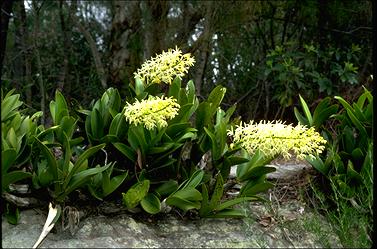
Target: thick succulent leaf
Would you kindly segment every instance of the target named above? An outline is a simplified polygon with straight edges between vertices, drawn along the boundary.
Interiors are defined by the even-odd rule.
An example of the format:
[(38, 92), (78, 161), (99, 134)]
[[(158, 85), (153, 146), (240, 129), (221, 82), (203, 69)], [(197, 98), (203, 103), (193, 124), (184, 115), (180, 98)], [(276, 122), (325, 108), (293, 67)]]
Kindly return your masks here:
[(92, 113), (91, 114), (91, 132), (94, 139), (99, 139), (103, 137), (104, 133), (104, 122), (102, 117), (98, 109), (93, 109)]
[(138, 97), (140, 96), (141, 97), (144, 93), (144, 84), (137, 76), (135, 79), (135, 92)]
[(226, 201), (217, 206), (216, 209), (217, 211), (221, 211), (221, 210), (229, 208), (237, 204), (247, 201), (258, 201), (262, 200), (258, 197), (256, 196), (254, 197), (238, 197), (234, 199)]
[(194, 172), (190, 178), (184, 185), (183, 182), (179, 188), (180, 189), (182, 185), (184, 186), (182, 188), (182, 189), (189, 188), (195, 188), (200, 184), (202, 180), (204, 175), (204, 171), (202, 170), (198, 170)]
[(162, 197), (165, 196), (169, 195), (178, 189), (178, 184), (176, 180), (169, 180), (158, 187), (155, 191), (158, 195)]
[(179, 98), (179, 94), (181, 87), (181, 79), (180, 81), (179, 77), (176, 77), (173, 81), (169, 88), (168, 95), (169, 97), (173, 97), (178, 100)]
[(302, 107), (304, 111), (305, 116), (308, 121), (310, 127), (313, 126), (313, 118), (310, 111), (308, 106), (307, 105), (305, 101), (301, 96), (300, 94), (299, 96), (300, 102)]
[(152, 193), (148, 193), (141, 201), (140, 203), (143, 209), (150, 214), (155, 214), (161, 211), (161, 203), (157, 196)]
[(300, 113), (296, 107), (294, 107), (294, 113), (296, 117), (296, 118), (302, 126), (303, 125), (309, 126), (309, 123), (307, 119)]
[(17, 153), (15, 149), (11, 148), (9, 149), (8, 149), (1, 151), (1, 171), (2, 175), (5, 175), (6, 173), (12, 165), (16, 159)]
[(56, 199), (60, 200), (64, 200), (65, 197), (73, 191), (89, 182), (92, 176), (102, 172), (107, 169), (110, 165), (111, 164), (109, 164), (102, 167), (100, 167), (92, 168), (81, 171), (74, 175), (73, 175), (71, 179), (65, 188), (63, 188), (64, 191), (62, 195), (61, 195)]
[(217, 109), (220, 105), (224, 97), (226, 92), (226, 88), (221, 86), (222, 85), (218, 85), (212, 90), (207, 99), (208, 104), (209, 103), (212, 103), (211, 108), (210, 116), (213, 116), (217, 110)]
[(11, 184), (22, 180), (33, 176), (32, 175), (30, 172), (18, 171), (12, 171), (12, 172), (5, 174), (7, 175), (2, 175), (2, 189), (4, 190), (8, 188), (9, 184)]
[(20, 101), (19, 100), (20, 95), (18, 94), (16, 94), (12, 95), (13, 91), (10, 92), (8, 92), (8, 93), (2, 101), (1, 104), (1, 119), (2, 123), (9, 119), (13, 116), (15, 111), (24, 103)]
[(195, 86), (192, 80), (191, 80), (187, 83), (186, 88), (187, 96), (189, 104), (190, 103), (194, 103), (196, 95), (194, 94), (196, 94), (195, 90)]
[(136, 151), (130, 147), (124, 144), (125, 143), (115, 142), (117, 143), (113, 143), (114, 147), (118, 149), (119, 151), (133, 162), (137, 161), (136, 160)]
[(241, 188), (239, 196), (242, 197), (248, 196), (251, 197), (261, 192), (263, 192), (273, 187), (275, 185), (271, 183), (264, 181), (256, 181), (250, 180)]
[(209, 196), (208, 191), (206, 185), (207, 184), (202, 184), (202, 199), (201, 206), (199, 211), (199, 215), (202, 217), (206, 217), (212, 210), (209, 204)]
[(177, 197), (174, 196), (167, 198), (166, 203), (168, 205), (177, 207), (186, 212), (191, 209), (200, 209), (200, 202), (195, 202), (184, 199)]
[(309, 156), (307, 158), (306, 156), (306, 161), (307, 161), (317, 170), (325, 176), (327, 176), (329, 172), (330, 168), (330, 165), (324, 163), (320, 157), (313, 158)]
[(215, 213), (216, 214), (205, 216), (208, 218), (242, 218), (246, 217), (246, 213), (245, 210), (237, 209), (225, 209), (220, 211)]
[(276, 169), (275, 167), (265, 166), (256, 166), (258, 167), (253, 167), (248, 170), (243, 176), (238, 179), (241, 181), (246, 181), (244, 180), (259, 178), (259, 177), (275, 171), (276, 171)]
[(46, 159), (49, 166), (49, 170), (50, 170), (54, 179), (58, 180), (59, 176), (58, 173), (58, 169), (57, 162), (53, 154), (48, 147), (37, 138), (35, 138), (35, 141), (40, 149), (42, 153)]
[(338, 100), (343, 106), (346, 110), (349, 117), (352, 122), (359, 131), (361, 134), (361, 136), (368, 137), (366, 130), (359, 120), (357, 118), (353, 109), (350, 104), (347, 103), (343, 98), (339, 96), (335, 96), (334, 98)]
[(104, 148), (105, 146), (105, 144), (99, 144), (101, 145), (94, 146), (86, 150), (82, 153), (74, 164), (73, 168), (69, 172), (64, 181), (63, 189), (68, 188), (68, 185), (71, 180), (71, 179), (76, 172), (88, 159), (88, 158), (94, 154), (99, 150)]
[(103, 192), (104, 196), (106, 196), (110, 194), (116, 190), (124, 181), (127, 177), (128, 175), (128, 171), (124, 172), (126, 173), (116, 176), (112, 177), (108, 185), (103, 185)]
[(142, 181), (137, 183), (130, 188), (126, 193), (122, 193), (123, 197), (123, 202), (127, 207), (127, 208), (131, 209), (137, 206), (140, 202), (147, 194), (149, 190), (150, 185), (150, 181), (148, 180), (144, 180)]
[(219, 172), (217, 175), (215, 187), (213, 191), (211, 199), (209, 205), (210, 209), (213, 210), (219, 205), (223, 194), (224, 186), (223, 188), (224, 182), (222, 176)]

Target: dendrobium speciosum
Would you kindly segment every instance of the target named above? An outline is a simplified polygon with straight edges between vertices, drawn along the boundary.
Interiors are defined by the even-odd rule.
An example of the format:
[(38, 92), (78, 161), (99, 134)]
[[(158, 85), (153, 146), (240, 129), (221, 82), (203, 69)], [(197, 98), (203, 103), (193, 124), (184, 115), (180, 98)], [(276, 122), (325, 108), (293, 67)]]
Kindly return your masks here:
[(136, 102), (132, 104), (127, 102), (124, 114), (128, 122), (136, 126), (140, 124), (144, 125), (145, 129), (152, 130), (155, 128), (162, 128), (167, 126), (167, 121), (175, 117), (178, 113), (180, 106), (177, 102), (173, 97), (167, 98), (163, 96), (161, 98), (157, 96), (149, 96), (147, 100), (136, 100)]
[(287, 125), (280, 121), (276, 121), (270, 122), (262, 121), (258, 123), (252, 121), (248, 124), (241, 123), (234, 131), (232, 130), (228, 131), (228, 135), (232, 136), (234, 144), (238, 143), (251, 155), (255, 153), (258, 148), (267, 158), (274, 158), (281, 155), (285, 158), (289, 158), (292, 151), (298, 159), (303, 159), (307, 156), (312, 156), (320, 154), (324, 150), (326, 141), (321, 135), (312, 128), (308, 128), (305, 126), (299, 124), (293, 128), (292, 124)]
[(182, 54), (182, 51), (176, 47), (176, 49), (169, 49), (168, 52), (163, 52), (155, 57), (143, 63), (141, 67), (134, 75), (144, 82), (147, 85), (154, 83), (162, 83), (171, 84), (174, 78), (177, 77), (181, 78), (187, 73), (189, 68), (195, 63), (195, 58), (191, 57), (190, 53)]

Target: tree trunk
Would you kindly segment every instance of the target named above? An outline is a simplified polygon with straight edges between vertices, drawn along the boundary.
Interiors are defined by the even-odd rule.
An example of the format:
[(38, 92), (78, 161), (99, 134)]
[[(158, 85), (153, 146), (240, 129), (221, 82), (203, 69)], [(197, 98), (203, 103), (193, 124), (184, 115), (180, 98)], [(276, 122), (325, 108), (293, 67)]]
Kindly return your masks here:
[(205, 71), (208, 60), (209, 55), (212, 48), (211, 43), (213, 34), (212, 25), (212, 19), (214, 14), (213, 11), (213, 6), (214, 2), (208, 1), (210, 2), (206, 2), (206, 13), (204, 22), (203, 26), (203, 32), (198, 39), (199, 51), (199, 55), (196, 61), (195, 74), (194, 81), (197, 93), (200, 97), (204, 78), (205, 74)]
[(140, 1), (119, 1), (113, 0), (112, 5), (113, 13), (110, 38), (109, 77), (112, 84), (119, 89), (126, 87), (133, 78), (133, 74), (142, 62), (143, 50), (141, 26), (141, 18)]
[(169, 5), (167, 1), (163, 1), (159, 0), (157, 1), (149, 0), (145, 3), (146, 5), (144, 19), (145, 26), (144, 33), (145, 34), (144, 39), (144, 60), (149, 59), (157, 54), (161, 53), (162, 51), (166, 49), (165, 36), (167, 29), (167, 16), (169, 9)]
[(72, 38), (71, 30), (72, 26), (72, 15), (76, 15), (75, 14), (77, 7), (77, 1), (72, 1), (70, 6), (68, 10), (68, 17), (66, 18), (64, 14), (64, 1), (60, 0), (59, 5), (59, 10), (60, 22), (62, 31), (63, 39), (63, 46), (64, 50), (63, 55), (63, 68), (60, 75), (58, 84), (58, 88), (61, 93), (65, 87), (68, 94), (70, 91), (72, 78), (71, 75), (71, 71), (73, 67), (70, 61), (70, 57), (73, 56), (71, 37)]
[(3, 62), (5, 55), (6, 45), (9, 20), (11, 16), (13, 2), (15, 1), (11, 0), (2, 0), (1, 7), (1, 22), (0, 51), (0, 79), (2, 75), (3, 63)]
[(40, 26), (40, 10), (43, 4), (43, 1), (39, 7), (36, 1), (37, 0), (33, 0), (32, 3), (34, 15), (34, 24), (33, 35), (34, 47), (33, 51), (36, 61), (37, 73), (36, 77), (38, 82), (41, 98), (40, 103), (41, 107), (41, 111), (45, 114), (41, 117), (41, 124), (44, 125), (45, 123), (46, 109), (45, 105), (46, 101), (46, 93), (44, 84), (42, 68), (41, 59), (39, 51), (39, 45), (37, 41), (39, 40)]
[(107, 78), (104, 67), (101, 60), (101, 56), (97, 48), (96, 42), (94, 40), (90, 33), (83, 25), (79, 19), (76, 15), (72, 15), (72, 18), (75, 23), (79, 29), (83, 34), (89, 45), (95, 64), (96, 70), (102, 86), (105, 89), (107, 89)]
[(28, 31), (26, 21), (26, 13), (24, 3), (23, 1), (16, 1), (14, 6), (15, 20), (14, 18), (15, 30), (15, 46), (19, 52), (19, 56), (14, 58), (14, 76), (11, 78), (16, 81), (16, 85), (17, 89), (21, 92), (25, 92), (26, 96), (26, 104), (30, 106), (32, 105), (31, 94), (32, 79), (31, 74), (31, 64), (30, 60), (31, 56), (31, 49)]

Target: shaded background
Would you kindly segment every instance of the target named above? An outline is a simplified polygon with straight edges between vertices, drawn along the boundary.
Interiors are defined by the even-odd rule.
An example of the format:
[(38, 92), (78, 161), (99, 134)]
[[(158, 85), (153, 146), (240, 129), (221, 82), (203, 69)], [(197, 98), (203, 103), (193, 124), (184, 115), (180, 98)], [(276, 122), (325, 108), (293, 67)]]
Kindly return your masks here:
[(236, 112), (243, 120), (280, 119), (295, 122), (293, 107), (298, 105), (298, 94), (302, 95), (308, 103), (314, 106), (325, 96), (341, 95), (348, 100), (354, 100), (360, 93), (363, 85), (370, 88), (372, 69), (372, 1), (346, 0), (336, 0), (194, 1), (49, 1), (37, 0), (19, 1), (3, 0), (1, 4), (1, 83), (4, 90), (15, 88), (27, 105), (33, 110), (41, 110), (48, 114), (48, 103), (53, 97), (56, 89), (60, 89), (73, 106), (87, 108), (94, 98), (99, 98), (108, 87), (117, 87), (123, 97), (127, 95), (127, 85), (133, 83), (133, 74), (145, 60), (177, 45), (184, 53), (192, 53), (197, 61), (183, 82), (193, 78), (199, 98), (205, 98), (218, 83), (228, 88), (223, 104), (225, 109), (237, 102), (238, 107)]

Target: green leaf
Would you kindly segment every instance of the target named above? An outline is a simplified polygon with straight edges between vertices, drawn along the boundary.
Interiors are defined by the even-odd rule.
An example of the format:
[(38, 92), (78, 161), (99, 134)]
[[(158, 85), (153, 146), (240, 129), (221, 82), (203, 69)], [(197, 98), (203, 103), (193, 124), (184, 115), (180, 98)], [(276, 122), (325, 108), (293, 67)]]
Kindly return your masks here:
[(19, 221), (20, 217), (20, 213), (18, 208), (15, 206), (9, 203), (6, 203), (6, 210), (4, 214), (8, 222), (9, 223), (13, 225), (17, 225)]
[(237, 204), (247, 201), (256, 201), (261, 199), (256, 196), (254, 197), (238, 197), (234, 199), (226, 201), (217, 206), (216, 209), (218, 211), (222, 211), (220, 210), (226, 209)]
[(176, 143), (174, 143), (168, 142), (170, 143), (165, 143), (158, 147), (154, 147), (150, 148), (149, 153), (147, 153), (152, 155), (155, 154), (159, 154), (167, 151), (172, 148), (175, 144)]
[(135, 150), (128, 146), (122, 143), (116, 142), (117, 143), (112, 143), (116, 149), (120, 150), (119, 151), (133, 162), (136, 162), (136, 154)]
[(309, 123), (307, 119), (300, 113), (296, 107), (294, 107), (294, 113), (296, 117), (296, 118), (302, 126), (303, 125), (309, 126)]
[(352, 122), (359, 131), (360, 131), (361, 135), (361, 136), (368, 137), (368, 135), (365, 128), (364, 127), (360, 122), (355, 115), (353, 108), (342, 98), (343, 97), (338, 96), (333, 97), (338, 100), (343, 106), (346, 110), (348, 115)]
[(236, 175), (238, 180), (242, 181), (247, 179), (250, 174), (251, 174), (250, 171), (252, 168), (266, 165), (267, 163), (271, 161), (271, 159), (268, 159), (264, 157), (263, 153), (258, 150), (254, 153), (254, 154), (249, 161), (243, 164), (238, 165), (237, 168)]
[(241, 181), (247, 180), (248, 179), (259, 178), (259, 177), (275, 171), (276, 171), (276, 167), (262, 166), (251, 167), (241, 178), (238, 179)]
[(18, 142), (17, 140), (17, 136), (13, 128), (11, 127), (8, 132), (7, 137), (8, 144), (17, 151), (19, 150)]
[(3, 190), (7, 189), (10, 183), (11, 184), (20, 181), (27, 178), (32, 177), (32, 175), (30, 172), (16, 171), (12, 171), (12, 172), (5, 174), (7, 175), (2, 175), (2, 186)]
[(301, 96), (300, 94), (299, 96), (300, 100), (302, 108), (303, 108), (305, 116), (308, 121), (310, 127), (313, 126), (313, 119), (309, 109), (305, 101)]
[(203, 102), (199, 104), (196, 115), (195, 126), (199, 131), (203, 130), (210, 122), (212, 116), (211, 113), (211, 109), (212, 103), (204, 102)]
[(147, 212), (151, 214), (155, 214), (161, 211), (161, 205), (160, 201), (157, 196), (152, 193), (148, 193), (141, 201), (140, 203), (143, 209)]
[(69, 172), (64, 181), (63, 189), (68, 188), (68, 185), (71, 179), (76, 172), (85, 162), (88, 158), (94, 154), (99, 150), (104, 148), (105, 146), (105, 144), (99, 144), (101, 145), (94, 146), (86, 150), (82, 153), (74, 164), (73, 168)]
[(168, 198), (167, 197), (166, 204), (168, 205), (177, 207), (186, 212), (191, 209), (199, 209), (200, 207), (200, 203), (198, 202), (193, 202), (188, 200), (182, 199), (178, 197), (173, 196)]
[(329, 176), (328, 175), (330, 169), (328, 164), (327, 166), (322, 160), (320, 157), (313, 158), (309, 156), (307, 158), (306, 156), (306, 161), (307, 161), (317, 170), (325, 176)]
[(75, 130), (78, 119), (68, 116), (64, 116), (61, 120), (59, 128), (57, 134), (59, 140), (62, 141), (63, 141), (62, 134), (63, 131), (67, 136), (70, 140), (71, 139)]
[(72, 177), (68, 183), (64, 189), (63, 187), (63, 194), (59, 195), (57, 198), (58, 201), (64, 200), (65, 197), (73, 191), (78, 188), (89, 182), (92, 176), (102, 172), (107, 169), (110, 165), (111, 164), (109, 164), (102, 167), (100, 167), (92, 168), (81, 171), (74, 175)]
[(131, 126), (128, 131), (128, 140), (132, 148), (136, 151), (138, 150), (136, 149), (140, 149), (143, 156), (145, 156), (147, 152), (148, 148), (147, 139), (146, 141), (144, 130), (142, 126)]
[(207, 99), (208, 104), (209, 103), (212, 103), (209, 115), (212, 117), (215, 113), (220, 105), (224, 97), (226, 92), (226, 88), (221, 86), (222, 85), (218, 85), (212, 90)]
[(211, 210), (215, 209), (220, 203), (221, 199), (223, 195), (223, 189), (224, 182), (221, 174), (219, 172), (217, 175), (215, 187), (210, 201), (209, 206)]
[(181, 80), (178, 78), (180, 77), (176, 77), (173, 81), (169, 88), (168, 96), (171, 97), (173, 97), (178, 100), (179, 98), (179, 94), (181, 87)]
[(123, 139), (124, 137), (127, 133), (128, 128), (127, 126), (126, 119), (125, 119), (123, 111), (122, 112), (117, 114), (112, 121), (110, 125), (109, 132), (110, 135), (114, 135), (118, 137), (118, 139)]
[(237, 165), (245, 163), (249, 161), (249, 159), (242, 157), (235, 156), (232, 156), (228, 157), (228, 159), (230, 163), (229, 167), (230, 166)]
[(186, 122), (182, 122), (178, 123), (174, 123), (170, 125), (166, 128), (166, 133), (169, 137), (173, 138), (176, 137), (186, 129), (190, 127), (190, 123)]
[(177, 181), (173, 180), (169, 180), (158, 187), (155, 191), (157, 194), (161, 196), (161, 197), (166, 196), (172, 193), (178, 189), (178, 185)]
[(55, 114), (54, 124), (57, 125), (61, 123), (61, 119), (65, 116), (67, 116), (69, 115), (67, 102), (66, 101), (63, 95), (57, 90), (55, 93), (55, 110), (54, 114)]
[[(204, 175), (204, 171), (202, 170), (196, 170), (182, 188), (182, 189), (189, 188), (195, 188), (199, 185), (202, 180)], [(182, 183), (180, 187), (179, 188), (184, 184)]]
[(92, 113), (91, 114), (91, 130), (93, 138), (98, 139), (102, 138), (104, 134), (104, 123), (101, 114), (100, 114), (98, 109), (93, 109)]
[(135, 79), (135, 92), (138, 97), (141, 97), (144, 93), (144, 85), (142, 81), (137, 76)]
[(208, 191), (206, 185), (207, 184), (202, 184), (202, 201), (201, 206), (199, 211), (199, 215), (202, 217), (205, 217), (209, 215), (212, 210), (209, 204), (209, 196)]
[(127, 194), (122, 193), (123, 199), (122, 199), (124, 204), (130, 209), (135, 208), (140, 202), (147, 194), (150, 186), (150, 181), (148, 180), (144, 180), (142, 181), (137, 183), (130, 188), (126, 193)]
[(176, 197), (182, 199), (192, 201), (198, 201), (202, 200), (202, 197), (200, 192), (194, 188), (189, 187), (187, 188), (186, 188), (179, 190), (173, 194), (169, 197), (168, 198), (168, 199), (172, 197)]
[(215, 134), (214, 134), (209, 130), (205, 127), (204, 128), (204, 129), (206, 133), (209, 137), (211, 141), (211, 148), (212, 156), (214, 160), (218, 160), (221, 156), (221, 152), (218, 144), (217, 143), (216, 139)]
[(107, 185), (103, 185), (103, 193), (104, 197), (110, 194), (116, 190), (124, 181), (127, 177), (128, 175), (128, 171), (125, 172), (125, 173), (114, 177), (111, 179), (109, 184)]
[(246, 213), (245, 210), (235, 209), (227, 209), (220, 211), (212, 215), (208, 215), (207, 218), (242, 218), (246, 217)]
[(12, 115), (14, 115), (14, 111), (18, 108), (24, 103), (20, 101), (19, 100), (20, 95), (19, 94), (11, 95), (13, 92), (13, 90), (9, 92), (8, 93), (2, 101), (1, 104), (1, 119), (2, 123), (11, 118)]
[(48, 147), (44, 144), (37, 138), (35, 136), (35, 140), (42, 153), (46, 159), (49, 166), (50, 167), (48, 167), (51, 172), (54, 179), (57, 180), (59, 179), (57, 162), (53, 154)]
[(186, 88), (187, 96), (189, 104), (190, 103), (194, 103), (196, 95), (195, 90), (195, 86), (192, 80), (191, 80), (187, 83)]
[(363, 179), (357, 171), (355, 171), (353, 164), (351, 160), (348, 160), (347, 169), (347, 176), (351, 179), (355, 179), (358, 183), (362, 183), (363, 181)]
[(261, 192), (263, 192), (273, 187), (275, 185), (271, 183), (263, 181), (264, 182), (250, 180), (241, 188), (239, 196), (241, 197), (248, 196), (252, 197), (253, 196)]
[(6, 173), (15, 161), (16, 159), (17, 154), (15, 149), (11, 148), (4, 150), (2, 150), (1, 162), (2, 160), (1, 168), (2, 166), (2, 174), (3, 176), (7, 174)]

